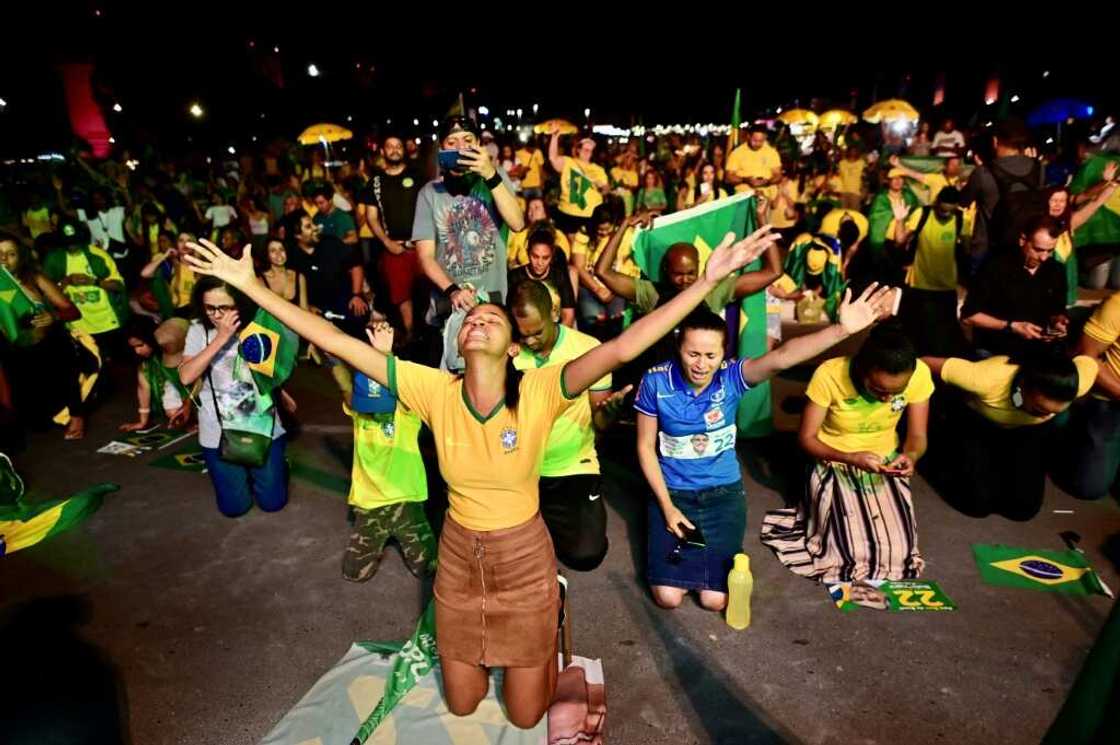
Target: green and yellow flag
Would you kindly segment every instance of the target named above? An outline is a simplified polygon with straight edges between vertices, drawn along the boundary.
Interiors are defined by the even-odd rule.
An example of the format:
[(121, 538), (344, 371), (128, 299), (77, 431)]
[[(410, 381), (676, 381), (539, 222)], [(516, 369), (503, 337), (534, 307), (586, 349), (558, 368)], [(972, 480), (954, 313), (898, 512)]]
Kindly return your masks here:
[[(671, 245), (682, 242), (697, 246), (702, 270), (711, 252), (729, 231), (739, 239), (756, 229), (755, 205), (757, 199), (747, 191), (728, 198), (713, 201), (654, 220), (652, 229), (636, 231), (633, 246), (633, 258), (645, 275), (655, 283), (659, 278), (662, 256)], [(764, 292), (758, 292), (743, 299), (738, 307), (740, 333), (738, 350), (739, 358), (758, 357), (766, 353), (766, 305)], [(770, 433), (772, 424), (769, 381), (751, 388), (741, 400), (737, 418), (739, 434), (745, 437), (761, 437)], [(761, 265), (761, 258), (745, 267), (743, 271), (757, 270)]]
[(261, 395), (266, 395), (286, 381), (294, 368), (298, 350), (298, 336), (264, 309), (259, 309), (254, 318), (239, 334), (241, 358), (248, 364)]
[(14, 503), (0, 506), (0, 556), (28, 547), (68, 530), (83, 521), (101, 506), (103, 496), (119, 489), (118, 485), (111, 483), (102, 483), (77, 493), (66, 499), (45, 501), (27, 504), (20, 498)]
[[(381, 699), (354, 736), (350, 745), (362, 745), (405, 696), (411, 690), (428, 674), (436, 663), (438, 656), (435, 633), (435, 606), (432, 600), (422, 615), (412, 636), (400, 649), (396, 655)], [(386, 646), (383, 651), (391, 651)]]
[(1061, 551), (1031, 550), (1001, 545), (973, 544), (972, 549), (983, 580), (988, 584), (1081, 595), (1096, 594), (1106, 594), (1096, 574), (1082, 553), (1071, 550)]
[(21, 327), (21, 320), (24, 316), (35, 313), (35, 305), (8, 270), (0, 265), (0, 331), (10, 342), (14, 342), (19, 335)]
[[(1120, 190), (1117, 190), (1107, 202), (1099, 209), (1080, 227), (1074, 233), (1073, 240), (1075, 247), (1105, 244), (1120, 244)], [(1110, 161), (1120, 163), (1120, 155), (1111, 154), (1093, 156), (1081, 167), (1070, 184), (1070, 193), (1079, 194), (1087, 190), (1101, 181), (1105, 165)]]

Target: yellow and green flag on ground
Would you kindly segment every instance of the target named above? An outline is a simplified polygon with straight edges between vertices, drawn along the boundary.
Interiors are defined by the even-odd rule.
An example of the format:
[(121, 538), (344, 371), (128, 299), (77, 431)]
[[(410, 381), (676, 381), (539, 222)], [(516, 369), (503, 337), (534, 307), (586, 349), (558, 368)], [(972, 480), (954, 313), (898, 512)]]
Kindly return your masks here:
[[(1105, 244), (1120, 244), (1120, 190), (1119, 190), (1080, 227), (1074, 233), (1073, 240), (1075, 247)], [(1072, 194), (1081, 194), (1101, 181), (1105, 165), (1109, 162), (1120, 162), (1120, 154), (1103, 154), (1091, 157), (1079, 170), (1069, 185)]]
[(100, 507), (104, 495), (118, 490), (119, 486), (112, 483), (98, 484), (64, 499), (29, 503), (25, 501), (23, 485), (7, 457), (0, 454), (0, 556), (28, 547), (67, 530), (81, 522)]
[(286, 381), (294, 368), (298, 350), (298, 336), (265, 310), (259, 309), (254, 318), (239, 334), (241, 357), (247, 362), (259, 391), (262, 395), (266, 395)]
[[(713, 201), (654, 220), (652, 229), (636, 231), (633, 246), (633, 257), (645, 276), (656, 283), (659, 278), (662, 257), (671, 245), (682, 242), (697, 246), (702, 270), (710, 253), (729, 231), (739, 239), (756, 229), (755, 205), (757, 199), (748, 191), (727, 198)], [(745, 298), (736, 306), (728, 306), (739, 315), (738, 354), (740, 358), (759, 357), (766, 353), (766, 305), (764, 292), (759, 292)], [(770, 383), (765, 382), (752, 388), (741, 400), (737, 418), (739, 434), (745, 437), (761, 437), (770, 433), (772, 425)], [(762, 265), (760, 259), (744, 267), (744, 271), (754, 271)]]
[(1073, 550), (1057, 551), (1024, 549), (1002, 545), (972, 544), (973, 553), (982, 578), (987, 584), (1081, 595), (1106, 594), (1095, 572), (1088, 563), (1083, 554)]
[(21, 320), (24, 316), (35, 313), (35, 305), (7, 269), (0, 265), (0, 332), (11, 342), (15, 342), (20, 333), (21, 327)]

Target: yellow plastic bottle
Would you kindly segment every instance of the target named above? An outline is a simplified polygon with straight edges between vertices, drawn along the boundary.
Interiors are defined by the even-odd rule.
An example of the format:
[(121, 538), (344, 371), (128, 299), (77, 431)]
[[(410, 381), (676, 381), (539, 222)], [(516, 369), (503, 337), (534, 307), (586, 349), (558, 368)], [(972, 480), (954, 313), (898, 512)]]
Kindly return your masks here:
[(746, 554), (740, 553), (735, 555), (733, 567), (728, 576), (729, 598), (726, 613), (726, 621), (729, 626), (737, 630), (742, 630), (750, 626), (751, 612), (750, 605), (753, 588), (753, 577), (750, 570), (750, 560)]

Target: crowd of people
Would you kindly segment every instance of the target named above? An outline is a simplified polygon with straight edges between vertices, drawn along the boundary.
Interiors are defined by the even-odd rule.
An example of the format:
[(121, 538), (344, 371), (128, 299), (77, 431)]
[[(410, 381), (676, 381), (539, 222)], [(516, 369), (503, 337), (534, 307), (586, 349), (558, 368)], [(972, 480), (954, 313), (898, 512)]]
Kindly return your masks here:
[[(807, 388), (798, 441), (807, 468), (797, 504), (764, 515), (760, 538), (793, 573), (820, 581), (914, 578), (923, 568), (910, 481), (918, 470), (961, 513), (1029, 521), (1040, 510), (1047, 473), (1075, 496), (1096, 500), (1109, 492), (1120, 468), (1120, 293), (1106, 298), (1091, 288), (1120, 289), (1119, 246), (1077, 247), (1075, 235), (1120, 189), (1115, 157), (1089, 187), (1074, 193), (1068, 179), (1094, 153), (1088, 146), (1039, 156), (1032, 131), (1013, 118), (965, 136), (950, 119), (902, 139), (893, 128), (851, 126), (802, 142), (786, 128), (749, 127), (741, 144), (691, 134), (606, 139), (553, 127), (536, 138), (501, 140), (466, 114), (446, 117), (430, 154), (412, 138), (386, 132), (354, 158), (325, 162), (322, 150), (275, 146), (227, 163), (73, 161), (70, 170), (24, 175), (0, 243), (0, 262), (30, 304), (2, 345), (6, 417), (26, 428), (64, 421), (66, 439), (80, 439), (99, 399), (112, 394), (114, 365), (132, 368), (138, 414), (120, 428), (195, 427), (221, 514), (281, 510), (289, 499), (284, 451), (298, 405), (282, 387), (265, 392), (255, 382), (238, 335), (262, 308), (307, 341), (300, 360), (328, 368), (354, 431), (350, 532), (341, 573), (352, 582), (373, 578), (390, 539), (398, 542), (410, 571), (435, 578), (437, 636), (449, 710), (471, 713), (488, 690), (487, 668), (502, 667), (509, 718), (522, 727), (537, 722), (551, 699), (556, 678), (557, 560), (573, 571), (593, 571), (609, 552), (597, 435), (633, 426), (637, 463), (648, 484), (647, 578), (656, 604), (675, 609), (691, 591), (709, 611), (727, 607), (727, 574), (745, 539), (748, 503), (737, 454), (739, 402), (748, 389), (821, 357)], [(747, 193), (760, 229), (736, 240), (731, 234), (705, 257), (691, 242), (669, 246), (654, 273), (634, 256), (635, 235), (669, 213), (727, 199)], [(770, 352), (756, 358), (731, 358), (726, 308), (756, 293), (766, 293)], [(438, 536), (422, 508), (429, 494), (420, 437), (429, 429), (450, 505)], [(783, 341), (790, 323), (805, 327)]]

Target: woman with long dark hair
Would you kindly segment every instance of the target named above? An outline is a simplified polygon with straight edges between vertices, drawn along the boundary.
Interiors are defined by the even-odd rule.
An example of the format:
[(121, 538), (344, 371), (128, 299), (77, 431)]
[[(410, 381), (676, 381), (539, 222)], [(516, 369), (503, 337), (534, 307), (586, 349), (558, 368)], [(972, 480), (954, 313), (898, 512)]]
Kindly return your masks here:
[(1078, 297), (1079, 277), (1080, 270), (1073, 242), (1073, 233), (1090, 219), (1114, 194), (1118, 185), (1115, 179), (1117, 170), (1116, 164), (1111, 163), (1106, 166), (1103, 180), (1082, 203), (1075, 204), (1068, 187), (1063, 185), (1050, 187), (1045, 193), (1048, 214), (1059, 222), (1063, 230), (1058, 237), (1054, 252), (1054, 260), (1063, 265), (1066, 270), (1067, 286), (1067, 308), (1076, 305)]
[[(182, 385), (191, 386), (200, 378), (203, 382), (197, 396), (200, 445), (215, 492), (218, 509), (227, 517), (237, 517), (247, 512), (255, 501), (262, 510), (270, 512), (282, 509), (288, 500), (286, 468), (284, 458), (286, 443), (285, 431), (271, 396), (259, 394), (247, 362), (241, 356), (238, 334), (242, 319), (252, 320), (255, 314), (254, 303), (230, 283), (211, 276), (203, 276), (196, 283), (192, 298), (196, 317), (188, 330), (178, 375)], [(234, 432), (252, 434), (240, 436), (252, 442), (253, 451), (236, 458), (223, 447), (223, 439), (228, 443)], [(244, 252), (251, 270), (251, 253), (247, 246)], [(187, 254), (184, 260), (197, 266), (192, 255)], [(190, 249), (197, 250), (197, 244), (191, 244)]]
[[(0, 232), (0, 263), (18, 284), (29, 305), (15, 319), (16, 333), (10, 336), (6, 327), (3, 359), (4, 367), (9, 376), (20, 416), (26, 423), (35, 425), (47, 422), (65, 408), (69, 416), (65, 436), (68, 441), (84, 437), (85, 407), (79, 371), (92, 372), (97, 367), (90, 354), (79, 349), (62, 322), (76, 320), (81, 315), (77, 308), (40, 269), (27, 246), (10, 234)], [(14, 310), (18, 307), (13, 299), (9, 302)]]
[(209, 243), (194, 247), (198, 255), (187, 258), (199, 271), (237, 288), (301, 336), (383, 385), (432, 429), (442, 475), (448, 485), (450, 509), (441, 535), (435, 588), (436, 634), (448, 709), (461, 717), (472, 713), (489, 690), (489, 667), (504, 667), (503, 696), (509, 721), (523, 729), (535, 726), (549, 706), (557, 680), (556, 634), (559, 605), (555, 551), (539, 511), (538, 481), (541, 456), (555, 420), (596, 381), (639, 354), (667, 333), (709, 294), (719, 281), (761, 254), (775, 239), (766, 227), (737, 243), (730, 233), (709, 258), (703, 278), (614, 338), (564, 365), (518, 372), (512, 361), (517, 352), (511, 319), (504, 307), (488, 303), (478, 304), (467, 313), (456, 340), (466, 368), (460, 376), (394, 358), (338, 330), (334, 325), (282, 300), (256, 279), (248, 252), (237, 262)]

